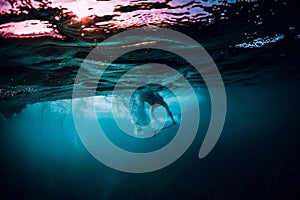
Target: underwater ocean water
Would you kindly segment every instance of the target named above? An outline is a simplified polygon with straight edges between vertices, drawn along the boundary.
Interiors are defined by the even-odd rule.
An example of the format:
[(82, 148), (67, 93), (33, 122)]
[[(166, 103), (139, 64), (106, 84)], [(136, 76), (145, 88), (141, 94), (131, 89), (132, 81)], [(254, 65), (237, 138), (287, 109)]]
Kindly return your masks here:
[[(1, 165), (0, 169), (1, 199), (60, 199), (64, 200), (87, 199), (232, 199), (298, 199), (300, 194), (298, 187), (300, 179), (300, 148), (299, 144), (300, 100), (300, 41), (299, 4), (297, 0), (191, 0), (142, 1), (128, 0), (0, 0), (0, 153)], [(212, 150), (203, 158), (199, 159), (198, 154), (210, 122), (213, 105), (207, 83), (186, 59), (168, 51), (148, 47), (164, 39), (164, 35), (152, 37), (132, 37), (114, 43), (106, 40), (115, 35), (138, 28), (159, 28), (180, 32), (202, 45), (216, 65), (224, 82), (226, 94), (226, 116), (222, 134)], [(74, 119), (79, 114), (85, 122), (96, 120), (112, 143), (121, 148), (138, 154), (155, 151), (169, 144), (175, 138), (186, 112), (190, 117), (189, 122), (199, 125), (196, 137), (186, 151), (172, 163), (158, 170), (146, 173), (130, 173), (119, 171), (98, 161), (85, 146)], [(118, 57), (103, 73), (100, 80), (93, 78), (101, 70), (94, 66), (98, 64), (88, 57), (89, 53), (101, 44), (113, 54), (121, 48), (133, 47), (137, 49)], [(140, 99), (152, 96), (168, 106), (151, 107), (152, 103), (139, 104)], [(139, 66), (147, 67), (147, 63), (162, 63), (159, 73), (140, 70)], [(126, 92), (134, 88), (143, 93), (135, 99)], [(195, 118), (189, 113), (195, 113), (195, 104), (199, 105), (200, 119)], [(85, 67), (79, 82), (77, 73), (84, 63)], [(186, 88), (181, 79), (185, 79), (192, 86), (192, 91)], [(81, 92), (74, 96), (74, 87), (79, 87)], [(104, 155), (110, 155), (112, 149), (104, 149)], [(184, 51), (189, 52), (194, 46), (186, 46)], [(180, 41), (169, 40), (180, 45), (173, 49), (181, 48)], [(168, 70), (162, 66), (166, 65), (179, 73)], [(120, 128), (120, 124), (126, 125), (127, 132)], [(196, 95), (196, 103), (192, 102), (192, 94)], [(87, 133), (92, 128), (85, 124)], [(142, 133), (146, 138), (134, 136)], [(143, 129), (144, 124), (150, 124), (147, 128)], [(140, 167), (146, 163), (134, 164)], [(116, 158), (111, 153), (111, 161)], [(172, 125), (172, 116), (176, 124)], [(183, 132), (189, 134), (189, 128)], [(120, 92), (114, 93), (120, 87)]]

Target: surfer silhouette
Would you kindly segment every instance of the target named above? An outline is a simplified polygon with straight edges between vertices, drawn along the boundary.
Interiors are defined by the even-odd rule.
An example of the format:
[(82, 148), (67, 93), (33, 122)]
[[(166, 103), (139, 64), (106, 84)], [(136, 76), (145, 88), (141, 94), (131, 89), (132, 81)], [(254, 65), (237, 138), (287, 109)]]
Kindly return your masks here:
[(145, 107), (145, 103), (148, 103), (151, 107), (150, 114), (153, 116), (155, 108), (159, 106), (163, 106), (167, 112), (173, 123), (174, 124), (176, 124), (172, 113), (169, 108), (167, 104), (164, 100), (162, 96), (160, 96), (157, 92), (136, 90), (132, 95), (129, 102), (129, 111), (133, 122), (136, 126), (138, 132), (141, 132), (145, 126), (149, 125), (151, 120), (149, 115), (147, 111), (146, 113)]

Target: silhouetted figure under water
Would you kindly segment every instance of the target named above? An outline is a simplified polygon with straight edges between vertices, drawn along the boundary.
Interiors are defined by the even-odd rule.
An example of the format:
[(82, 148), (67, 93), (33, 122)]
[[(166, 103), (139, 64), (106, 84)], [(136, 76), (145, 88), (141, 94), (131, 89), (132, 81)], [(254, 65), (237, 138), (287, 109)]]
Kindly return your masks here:
[[(150, 124), (151, 120), (149, 115), (147, 111), (146, 113), (145, 106), (145, 102), (149, 104), (151, 106), (151, 110), (150, 112), (153, 117), (154, 109), (158, 106), (163, 106), (166, 110), (174, 125), (175, 123), (176, 125), (175, 119), (174, 121), (173, 115), (164, 99), (157, 92), (136, 90), (132, 95), (129, 102), (129, 111), (134, 124), (135, 124), (138, 132), (140, 132), (144, 129), (142, 128), (145, 127)], [(154, 132), (154, 136), (156, 134), (155, 130)]]

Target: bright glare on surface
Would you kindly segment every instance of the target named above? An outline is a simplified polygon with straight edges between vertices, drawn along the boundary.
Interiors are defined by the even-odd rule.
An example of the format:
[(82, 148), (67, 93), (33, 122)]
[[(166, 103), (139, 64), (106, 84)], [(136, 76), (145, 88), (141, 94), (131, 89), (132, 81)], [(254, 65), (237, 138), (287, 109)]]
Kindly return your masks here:
[(81, 19), (87, 17), (91, 15), (91, 13), (89, 9), (89, 4), (88, 6), (87, 1), (83, 0), (79, 0), (75, 2), (69, 4), (70, 6), (71, 11), (79, 18)]
[(0, 24), (0, 29), (4, 38), (11, 37), (24, 37), (22, 38), (31, 37), (37, 37), (42, 36), (40, 35), (47, 36), (60, 37), (54, 30), (53, 28), (49, 27), (50, 24), (44, 21), (36, 20), (25, 20), (27, 21), (17, 22), (11, 22), (4, 24)]

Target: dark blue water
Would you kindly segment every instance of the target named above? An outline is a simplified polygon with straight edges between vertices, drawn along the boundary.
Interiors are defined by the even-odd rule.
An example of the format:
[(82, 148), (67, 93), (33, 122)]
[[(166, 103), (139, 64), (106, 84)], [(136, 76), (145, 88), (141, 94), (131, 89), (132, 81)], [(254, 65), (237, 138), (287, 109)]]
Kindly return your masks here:
[[(1, 199), (297, 199), (300, 176), (299, 147), (299, 120), (300, 116), (299, 71), (300, 29), (297, 1), (269, 1), (162, 1), (154, 2), (88, 1), (87, 9), (99, 13), (79, 12), (86, 9), (80, 3), (81, 9), (74, 9), (70, 2), (53, 2), (49, 4), (43, 1), (0, 1), (1, 8), (0, 23), (0, 71), (0, 87), (1, 173)], [(120, 45), (136, 45), (142, 49), (124, 55), (117, 59), (103, 75), (96, 89), (97, 102), (95, 106), (97, 118), (106, 131), (107, 136), (117, 146), (133, 152), (144, 152), (156, 150), (168, 144), (174, 137), (181, 120), (180, 106), (175, 96), (163, 87), (149, 84), (144, 86), (143, 90), (159, 92), (168, 104), (178, 124), (150, 138), (140, 139), (121, 132), (113, 120), (112, 110), (116, 109), (120, 118), (127, 113), (123, 96), (114, 97), (113, 92), (115, 85), (123, 74), (139, 65), (149, 63), (164, 63), (182, 73), (195, 90), (201, 114), (197, 136), (186, 152), (175, 162), (163, 169), (148, 173), (136, 174), (121, 172), (106, 166), (94, 158), (84, 146), (75, 127), (72, 110), (72, 94), (75, 77), (81, 65), (90, 52), (104, 40), (125, 30), (155, 26), (176, 30), (189, 36), (202, 45), (214, 60), (224, 80), (227, 97), (227, 111), (225, 123), (221, 136), (213, 150), (203, 159), (198, 159), (198, 153), (208, 127), (211, 114), (211, 102), (206, 83), (185, 59), (166, 51), (142, 48), (145, 43), (127, 40)], [(181, 94), (177, 97), (185, 102), (184, 112), (194, 108), (189, 96), (181, 85), (172, 84), (177, 77), (162, 73), (152, 78), (172, 85)], [(86, 119), (93, 118), (92, 113), (83, 106), (94, 103), (91, 98), (83, 95), (81, 112)], [(88, 91), (94, 80), (91, 78), (94, 72), (92, 66), (86, 72), (82, 88)], [(122, 86), (130, 88), (143, 79), (143, 74), (135, 74)], [(52, 30), (41, 31), (25, 31), (27, 25), (32, 30), (39, 24), (45, 23)], [(115, 97), (119, 107), (113, 108), (111, 103)], [(17, 26), (11, 22), (29, 22)], [(158, 38), (151, 38), (145, 42), (155, 42)], [(97, 10), (102, 6), (108, 9), (102, 9), (101, 14)], [(108, 43), (112, 48), (115, 44)]]

